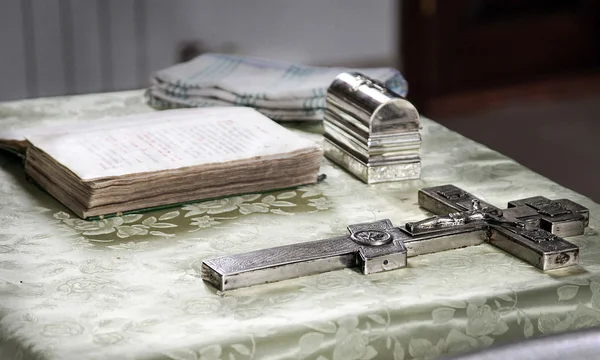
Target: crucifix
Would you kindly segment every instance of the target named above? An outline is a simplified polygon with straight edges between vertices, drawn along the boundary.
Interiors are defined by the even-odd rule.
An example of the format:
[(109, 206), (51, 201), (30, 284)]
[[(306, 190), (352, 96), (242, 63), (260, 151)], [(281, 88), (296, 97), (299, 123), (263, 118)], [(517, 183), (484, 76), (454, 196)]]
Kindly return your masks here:
[(364, 274), (369, 274), (398, 269), (407, 266), (407, 257), (415, 256), (477, 245), (487, 242), (526, 262), (543, 271), (570, 266), (578, 264), (579, 248), (561, 238), (582, 234), (589, 221), (589, 209), (567, 199), (552, 200), (539, 196), (509, 202), (506, 210), (498, 208), (453, 185), (444, 185), (418, 190), (418, 200), (419, 206), (437, 215), (417, 222), (410, 222), (401, 227), (394, 227), (388, 219), (367, 223), (348, 225), (348, 235), (322, 240), (271, 248), (205, 260), (202, 264), (202, 276), (205, 281), (222, 291), (321, 273), (351, 267), (359, 267)]

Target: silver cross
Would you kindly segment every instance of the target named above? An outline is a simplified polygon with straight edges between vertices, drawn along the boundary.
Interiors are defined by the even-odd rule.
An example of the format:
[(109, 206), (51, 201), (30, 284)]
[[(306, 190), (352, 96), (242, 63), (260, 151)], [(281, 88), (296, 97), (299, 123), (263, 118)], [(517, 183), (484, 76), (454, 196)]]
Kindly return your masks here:
[(389, 219), (348, 226), (349, 235), (323, 240), (277, 247), (205, 260), (202, 265), (202, 276), (205, 281), (223, 291), (351, 267), (359, 267), (364, 274), (376, 273), (405, 267), (409, 257), (481, 244), (488, 242), (544, 271), (578, 264), (579, 248), (560, 237), (581, 235), (589, 222), (589, 209), (567, 199), (551, 200), (540, 196), (508, 202), (508, 209), (500, 210), (452, 184), (418, 190), (418, 201), (420, 206), (437, 215), (417, 222), (408, 223), (401, 227), (394, 227)]

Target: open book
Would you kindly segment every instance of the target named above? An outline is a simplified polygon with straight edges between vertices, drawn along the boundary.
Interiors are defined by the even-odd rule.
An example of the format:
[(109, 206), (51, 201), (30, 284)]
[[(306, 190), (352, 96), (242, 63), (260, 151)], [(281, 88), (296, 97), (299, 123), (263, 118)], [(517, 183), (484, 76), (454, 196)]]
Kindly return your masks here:
[(236, 194), (283, 189), (316, 182), (323, 151), (317, 144), (279, 125), (253, 109), (241, 107), (216, 107), (162, 111), (82, 124), (29, 129), (18, 132), (0, 132), (0, 146), (25, 154), (25, 172), (39, 185), (82, 218), (108, 215)]

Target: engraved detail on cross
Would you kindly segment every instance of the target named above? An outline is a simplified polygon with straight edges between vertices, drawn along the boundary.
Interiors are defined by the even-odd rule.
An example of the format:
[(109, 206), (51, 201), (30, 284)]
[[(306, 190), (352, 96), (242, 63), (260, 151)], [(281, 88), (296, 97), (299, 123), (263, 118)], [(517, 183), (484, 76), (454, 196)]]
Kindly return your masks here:
[(388, 219), (348, 226), (349, 235), (322, 240), (271, 248), (205, 260), (202, 265), (202, 276), (205, 281), (222, 291), (321, 273), (351, 267), (359, 267), (364, 274), (368, 274), (398, 269), (406, 266), (409, 257), (477, 245), (487, 242), (544, 271), (578, 264), (579, 248), (561, 238), (582, 234), (589, 221), (589, 209), (567, 199), (552, 200), (539, 196), (509, 202), (507, 209), (502, 210), (453, 185), (443, 185), (419, 190), (418, 199), (419, 206), (437, 215), (417, 222), (410, 222), (401, 227), (394, 227)]

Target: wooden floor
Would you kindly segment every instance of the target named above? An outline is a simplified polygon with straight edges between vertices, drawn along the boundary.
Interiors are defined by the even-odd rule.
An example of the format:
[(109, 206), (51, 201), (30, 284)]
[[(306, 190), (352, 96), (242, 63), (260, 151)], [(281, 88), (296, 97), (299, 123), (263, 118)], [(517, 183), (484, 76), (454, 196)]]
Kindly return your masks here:
[(463, 99), (463, 104), (449, 102), (451, 108), (457, 109), (459, 104), (463, 111), (442, 111), (432, 118), (450, 128), (476, 141), (484, 144), (514, 159), (520, 163), (562, 185), (600, 202), (600, 92), (591, 87), (586, 92), (570, 93), (559, 96), (513, 97), (483, 108), (479, 107), (477, 113), (465, 114), (464, 107), (470, 103)]

